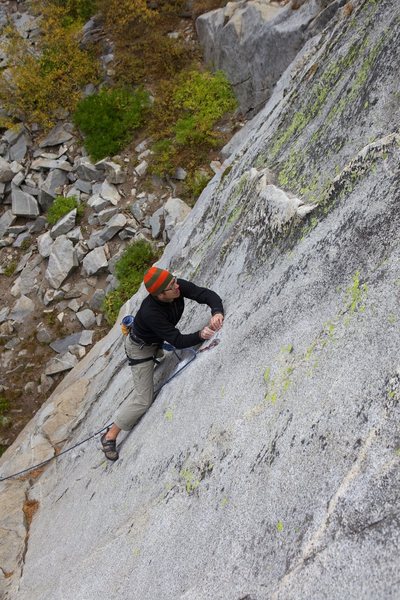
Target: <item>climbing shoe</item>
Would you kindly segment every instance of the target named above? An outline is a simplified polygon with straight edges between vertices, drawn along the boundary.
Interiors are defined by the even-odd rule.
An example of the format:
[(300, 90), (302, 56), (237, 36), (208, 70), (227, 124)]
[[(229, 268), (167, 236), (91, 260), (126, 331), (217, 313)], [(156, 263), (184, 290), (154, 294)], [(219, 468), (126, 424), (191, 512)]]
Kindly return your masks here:
[(116, 449), (116, 440), (107, 440), (106, 437), (107, 432), (106, 432), (101, 436), (100, 440), (102, 445), (102, 449), (106, 457), (107, 458), (112, 461), (116, 461), (119, 457), (118, 451)]

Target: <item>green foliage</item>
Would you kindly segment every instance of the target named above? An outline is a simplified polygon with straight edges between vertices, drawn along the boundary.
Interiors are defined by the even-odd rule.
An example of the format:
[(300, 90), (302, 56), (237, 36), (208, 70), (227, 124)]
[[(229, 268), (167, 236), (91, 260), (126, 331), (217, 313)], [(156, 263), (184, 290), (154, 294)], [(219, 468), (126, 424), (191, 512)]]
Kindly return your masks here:
[(9, 402), (5, 397), (4, 395), (0, 395), (0, 415), (2, 415), (7, 411), (9, 410), (10, 406)]
[[(160, 171), (169, 172), (179, 164), (191, 169), (192, 165), (197, 163), (210, 149), (215, 147), (222, 141), (222, 135), (215, 128), (218, 121), (227, 113), (234, 110), (237, 105), (231, 87), (224, 74), (220, 70), (214, 74), (192, 70), (181, 73), (174, 81), (166, 82), (160, 89), (160, 93), (155, 102), (152, 123), (153, 134), (160, 139), (155, 147), (155, 159), (154, 170), (160, 174)], [(193, 175), (193, 182), (197, 185), (199, 181), (198, 176)]]
[(98, 61), (87, 51), (81, 48), (79, 44), (80, 23), (68, 23), (68, 13), (66, 8), (49, 3), (44, 0), (38, 0), (33, 7), (41, 16), (41, 35), (38, 39), (37, 52), (32, 53), (27, 42), (11, 27), (7, 28), (5, 38), (5, 52), (10, 58), (10, 68), (0, 74), (0, 102), (10, 115), (28, 123), (37, 123), (46, 129), (55, 124), (61, 107), (72, 112), (81, 96), (81, 89), (90, 82), (96, 83), (98, 79)]
[(124, 303), (128, 301), (139, 288), (142, 282), (144, 271), (157, 260), (158, 256), (152, 246), (144, 240), (140, 240), (127, 247), (120, 259), (116, 264), (116, 273), (119, 283), (117, 289), (109, 293), (105, 298), (103, 304), (103, 308), (107, 320), (110, 325), (114, 324), (118, 316), (120, 310)]
[(192, 175), (190, 172), (185, 182), (185, 190), (192, 198), (197, 199), (210, 180), (211, 176), (203, 170), (196, 170)]
[(21, 250), (25, 251), (29, 249), (33, 242), (33, 238), (31, 236), (27, 236), (22, 242), (20, 247), (21, 249)]
[(82, 217), (84, 210), (84, 206), (78, 202), (75, 196), (65, 197), (61, 196), (57, 196), (54, 200), (47, 213), (47, 219), (48, 223), (52, 226), (61, 218), (76, 208), (77, 210), (77, 218)]
[(176, 108), (184, 113), (183, 117), (177, 120), (174, 128), (175, 138), (177, 144), (206, 143), (214, 147), (218, 137), (212, 126), (227, 112), (235, 109), (237, 104), (230, 85), (224, 73), (220, 70), (213, 74), (207, 72), (191, 71), (183, 77), (176, 89), (173, 98)]
[(143, 124), (146, 112), (149, 105), (149, 94), (140, 88), (132, 92), (125, 89), (116, 89), (103, 89), (98, 93), (81, 100), (74, 115), (74, 122), (85, 135), (85, 146), (93, 160), (99, 160), (107, 156), (111, 156), (119, 152), (131, 140), (132, 132)]
[(47, 4), (53, 5), (58, 7), (62, 7), (66, 12), (65, 21), (67, 23), (75, 22), (84, 23), (96, 12), (96, 0), (47, 0)]
[(171, 139), (163, 139), (156, 142), (155, 143), (152, 148), (155, 157), (154, 162), (152, 166), (152, 172), (162, 177), (165, 173), (169, 173), (173, 172), (175, 163), (176, 150)]
[(17, 262), (15, 261), (10, 261), (4, 269), (3, 274), (8, 277), (11, 277), (14, 273), (16, 269), (17, 265)]

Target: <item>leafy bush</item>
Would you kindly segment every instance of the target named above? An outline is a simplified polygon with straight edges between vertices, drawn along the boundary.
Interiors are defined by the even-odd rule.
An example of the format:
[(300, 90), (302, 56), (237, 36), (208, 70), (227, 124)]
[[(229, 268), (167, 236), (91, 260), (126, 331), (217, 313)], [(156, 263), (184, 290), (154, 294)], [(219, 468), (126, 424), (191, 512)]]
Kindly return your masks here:
[(222, 136), (215, 128), (216, 124), (226, 113), (235, 109), (237, 104), (230, 85), (223, 73), (218, 70), (214, 75), (208, 72), (190, 71), (181, 74), (173, 81), (165, 82), (160, 87), (160, 93), (155, 102), (153, 114), (153, 135), (160, 138), (154, 148), (155, 154), (153, 170), (161, 175), (160, 171), (170, 172), (179, 164), (190, 169), (208, 154), (210, 149), (217, 146), (221, 141)]
[(48, 210), (47, 215), (47, 219), (48, 223), (52, 226), (61, 218), (76, 208), (77, 210), (77, 216), (78, 220), (83, 216), (84, 210), (84, 206), (78, 202), (75, 196), (65, 197), (61, 196), (57, 196)]
[(79, 27), (76, 23), (66, 27), (65, 20), (68, 16), (66, 9), (52, 5), (51, 7), (41, 0), (36, 6), (42, 13), (41, 27), (42, 33), (38, 41), (37, 52), (33, 53), (28, 43), (12, 27), (6, 30), (7, 40), (5, 47), (6, 54), (10, 57), (10, 68), (0, 73), (0, 102), (10, 115), (28, 123), (37, 123), (46, 129), (55, 124), (61, 107), (72, 113), (81, 97), (81, 89), (90, 82), (96, 83), (98, 79), (98, 68), (96, 59), (89, 53), (79, 47)]
[(119, 152), (131, 139), (132, 131), (142, 125), (149, 103), (149, 94), (141, 89), (130, 92), (124, 89), (104, 89), (97, 94), (87, 97), (80, 102), (74, 115), (74, 122), (85, 135), (85, 146), (93, 160), (99, 160), (107, 156), (111, 156)]
[(175, 138), (178, 144), (188, 144), (201, 141), (214, 146), (218, 136), (213, 128), (217, 121), (227, 112), (236, 109), (237, 103), (230, 85), (224, 73), (220, 70), (213, 74), (207, 72), (191, 71), (183, 77), (175, 91), (173, 99), (177, 109), (184, 112), (185, 116), (177, 120), (174, 130)]
[(193, 174), (189, 174), (185, 182), (185, 190), (194, 200), (198, 198), (203, 190), (211, 179), (211, 176), (203, 170), (196, 170)]
[(2, 415), (9, 410), (10, 406), (10, 404), (8, 400), (6, 399), (4, 395), (0, 395), (0, 415)]
[(103, 308), (107, 320), (110, 325), (114, 324), (118, 316), (120, 310), (124, 303), (128, 301), (141, 285), (144, 273), (158, 258), (158, 254), (148, 242), (140, 240), (127, 247), (120, 259), (116, 264), (116, 275), (119, 282), (117, 289), (107, 294), (103, 303)]
[(68, 23), (76, 21), (83, 23), (87, 21), (96, 11), (97, 7), (96, 4), (96, 0), (48, 0), (49, 3), (54, 5), (60, 7), (64, 8), (66, 12), (66, 18), (64, 22)]
[(17, 262), (13, 260), (14, 261), (10, 261), (4, 269), (3, 274), (8, 277), (11, 277), (14, 273), (17, 267)]

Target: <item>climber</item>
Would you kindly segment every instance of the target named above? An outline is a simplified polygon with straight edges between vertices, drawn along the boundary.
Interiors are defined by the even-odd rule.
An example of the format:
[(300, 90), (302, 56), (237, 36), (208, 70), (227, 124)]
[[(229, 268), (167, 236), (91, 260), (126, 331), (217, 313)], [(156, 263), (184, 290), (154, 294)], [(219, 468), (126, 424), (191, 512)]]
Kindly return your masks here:
[[(134, 385), (132, 397), (127, 398), (117, 411), (112, 425), (101, 437), (102, 449), (108, 459), (114, 461), (120, 457), (116, 448), (116, 439), (121, 430), (129, 431), (150, 406), (153, 400), (153, 382), (154, 360), (159, 353), (162, 343), (166, 341), (178, 349), (188, 348), (212, 337), (214, 333), (222, 327), (224, 316), (222, 300), (214, 291), (200, 287), (188, 281), (174, 277), (169, 271), (152, 266), (144, 275), (144, 284), (149, 293), (143, 301), (135, 317), (133, 325), (125, 339), (125, 349), (131, 365)], [(185, 297), (201, 304), (207, 304), (211, 310), (211, 318), (208, 325), (193, 334), (181, 334), (176, 326), (183, 313)]]

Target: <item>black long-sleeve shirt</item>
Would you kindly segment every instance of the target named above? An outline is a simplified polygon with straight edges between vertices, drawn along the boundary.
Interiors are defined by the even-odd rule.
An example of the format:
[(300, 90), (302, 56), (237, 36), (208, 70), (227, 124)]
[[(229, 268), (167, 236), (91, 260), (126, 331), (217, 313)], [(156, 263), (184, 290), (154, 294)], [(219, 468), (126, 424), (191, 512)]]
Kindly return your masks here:
[(149, 295), (144, 299), (135, 317), (134, 328), (134, 333), (140, 338), (148, 344), (167, 342), (179, 349), (186, 348), (197, 344), (202, 341), (199, 335), (199, 331), (191, 334), (181, 334), (176, 326), (182, 315), (184, 310), (184, 299), (187, 298), (195, 301), (201, 304), (207, 304), (211, 309), (212, 314), (223, 313), (223, 307), (221, 298), (213, 291), (206, 288), (200, 287), (188, 281), (181, 279), (177, 280), (180, 290), (180, 296), (171, 302), (163, 302), (157, 299), (155, 296)]

